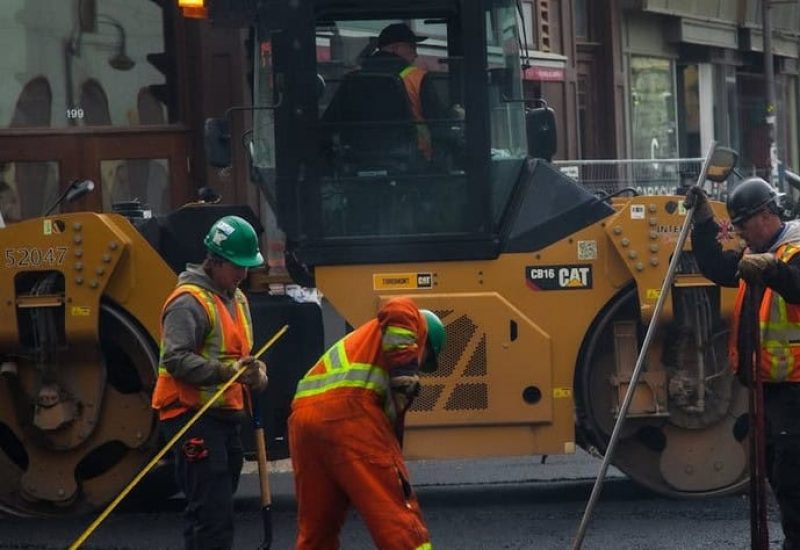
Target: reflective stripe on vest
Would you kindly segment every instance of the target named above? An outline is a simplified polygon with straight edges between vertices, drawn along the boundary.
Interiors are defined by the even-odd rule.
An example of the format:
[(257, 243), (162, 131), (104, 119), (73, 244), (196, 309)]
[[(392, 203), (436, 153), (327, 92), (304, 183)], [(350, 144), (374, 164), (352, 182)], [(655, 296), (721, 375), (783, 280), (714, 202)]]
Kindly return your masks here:
[[(351, 362), (347, 356), (344, 337), (324, 354), (315, 367), (299, 381), (295, 395), (295, 399), (299, 399), (316, 396), (335, 389), (344, 388), (360, 388), (374, 392), (382, 403), (385, 414), (393, 422), (397, 417), (393, 399), (389, 395), (389, 376), (387, 372), (378, 366), (367, 363)], [(318, 372), (319, 365), (323, 367), (322, 372)]]
[[(238, 288), (234, 297), (236, 315), (234, 320), (221, 298), (212, 292), (196, 285), (185, 284), (178, 286), (168, 298), (163, 310), (177, 297), (186, 293), (190, 294), (205, 308), (211, 328), (197, 353), (207, 359), (214, 359), (224, 363), (233, 363), (240, 358), (250, 353), (252, 346), (252, 329), (246, 297)], [(169, 409), (166, 417), (175, 416), (186, 410), (199, 408), (209, 401), (219, 389), (221, 385), (197, 386), (187, 384), (173, 378), (162, 363), (160, 363), (158, 380), (153, 397), (153, 407), (160, 409)], [(214, 403), (211, 407), (239, 410), (243, 409), (244, 404), (241, 384), (235, 383), (227, 389), (221, 398)], [(162, 343), (161, 357), (164, 352)]]
[[(759, 318), (761, 345), (760, 372), (765, 381), (775, 382), (790, 381), (800, 381), (800, 309), (800, 305), (786, 303), (782, 296), (771, 289), (766, 288), (759, 307)], [(735, 372), (738, 368), (738, 337), (741, 313), (747, 284), (742, 280), (736, 297), (729, 349), (729, 361)], [(800, 251), (800, 246), (785, 244), (777, 249), (775, 255), (780, 261), (787, 262)]]
[(422, 105), (421, 94), (422, 81), (427, 71), (413, 65), (405, 68), (399, 74), (404, 84), (408, 97), (417, 132), (418, 148), (426, 159), (430, 160), (432, 156), (432, 142), (429, 128), (425, 122)]

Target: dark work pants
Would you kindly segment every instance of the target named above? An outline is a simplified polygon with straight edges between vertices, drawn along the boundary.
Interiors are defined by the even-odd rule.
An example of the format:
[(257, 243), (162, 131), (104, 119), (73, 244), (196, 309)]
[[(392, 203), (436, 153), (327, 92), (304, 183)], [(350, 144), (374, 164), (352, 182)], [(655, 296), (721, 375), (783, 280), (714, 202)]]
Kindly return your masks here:
[[(176, 479), (186, 498), (184, 537), (185, 550), (231, 550), (233, 543), (233, 495), (236, 491), (243, 462), (243, 451), (240, 436), (240, 424), (236, 418), (217, 418), (207, 413), (196, 422), (179, 440), (173, 448), (176, 468)], [(166, 439), (173, 437), (194, 413), (188, 413), (160, 423)], [(185, 445), (190, 440), (195, 440), (194, 451), (207, 451), (207, 456), (200, 458), (188, 458)]]
[(783, 548), (787, 550), (800, 550), (800, 383), (764, 384), (764, 403), (767, 426), (766, 443), (767, 468), (770, 484), (780, 508), (782, 525), (785, 537)]

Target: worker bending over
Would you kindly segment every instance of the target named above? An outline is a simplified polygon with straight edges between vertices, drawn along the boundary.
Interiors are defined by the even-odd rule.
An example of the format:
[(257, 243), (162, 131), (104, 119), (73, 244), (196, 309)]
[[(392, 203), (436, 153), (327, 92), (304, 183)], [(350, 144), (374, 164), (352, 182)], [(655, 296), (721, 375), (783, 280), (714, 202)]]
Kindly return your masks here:
[(429, 372), (436, 369), (438, 356), (446, 337), (442, 321), (432, 312), (418, 309), (411, 299), (401, 297), (389, 300), (380, 307), (376, 317), (347, 335), (327, 351), (298, 384), (289, 421), (289, 438), (298, 504), (299, 531), (296, 549), (301, 550), (333, 550), (339, 548), (338, 536), (350, 505), (354, 506), (366, 524), (379, 550), (426, 550), (431, 548), (430, 538), (402, 456), (400, 440), (404, 415), (420, 388), (418, 371)]
[(151, 405), (158, 410), (164, 436), (170, 440), (198, 410), (243, 366), (247, 369), (176, 444), (174, 451), (177, 480), (186, 497), (184, 540), (186, 550), (228, 550), (233, 545), (233, 495), (236, 490), (243, 461), (240, 427), (244, 414), (245, 386), (260, 392), (267, 386), (266, 365), (250, 355), (252, 346), (252, 322), (247, 299), (238, 286), (246, 277), (248, 269), (263, 264), (255, 230), (248, 222), (238, 216), (225, 216), (214, 223), (204, 240), (207, 256), (201, 265), (189, 264), (179, 277), (177, 287), (167, 299), (162, 314), (162, 334), (159, 374)]

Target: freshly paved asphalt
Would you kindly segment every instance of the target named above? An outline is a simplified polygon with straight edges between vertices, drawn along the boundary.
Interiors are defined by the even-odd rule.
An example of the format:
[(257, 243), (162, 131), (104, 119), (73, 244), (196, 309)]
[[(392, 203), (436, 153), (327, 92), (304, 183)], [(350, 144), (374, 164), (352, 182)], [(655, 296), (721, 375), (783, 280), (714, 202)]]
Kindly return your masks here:
[[(550, 457), (541, 465), (541, 457), (471, 461), (420, 461), (409, 464), (435, 549), (569, 549), (580, 521), (600, 462), (581, 452), (575, 455)], [(700, 500), (664, 499), (637, 486), (612, 468), (582, 547), (586, 549), (741, 549), (749, 546), (749, 516), (747, 500), (742, 495)], [(180, 530), (182, 499), (177, 497), (147, 507), (125, 504), (113, 513), (85, 543), (84, 548), (111, 550), (134, 549), (149, 550), (181, 548)], [(73, 519), (0, 519), (0, 548), (33, 549), (57, 549), (67, 547), (92, 522), (92, 517)], [(293, 549), (296, 520), (296, 506), (287, 462), (280, 462), (271, 477), (273, 497), (274, 550)], [(262, 539), (257, 477), (252, 464), (248, 464), (236, 499), (236, 549), (257, 549)], [(374, 549), (368, 533), (354, 512), (349, 518), (341, 536), (343, 550)], [(782, 537), (774, 505), (770, 511), (771, 548), (779, 548)]]

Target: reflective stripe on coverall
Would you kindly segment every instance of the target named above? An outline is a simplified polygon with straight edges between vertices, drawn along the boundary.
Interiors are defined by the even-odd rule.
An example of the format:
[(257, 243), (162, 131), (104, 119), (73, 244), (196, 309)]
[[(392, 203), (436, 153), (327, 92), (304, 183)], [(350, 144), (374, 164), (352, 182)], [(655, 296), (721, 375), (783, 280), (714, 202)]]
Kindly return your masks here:
[(334, 345), (299, 383), (289, 422), (289, 438), (298, 502), (299, 531), (296, 549), (301, 550), (333, 550), (339, 548), (338, 536), (350, 505), (355, 507), (366, 524), (377, 547), (381, 550), (427, 550), (431, 548), (430, 539), (392, 426), (397, 414), (389, 387), (391, 370), (412, 366), (415, 372), (423, 353), (426, 334), (425, 323), (413, 302), (405, 297), (387, 301), (377, 318), (361, 326)]

